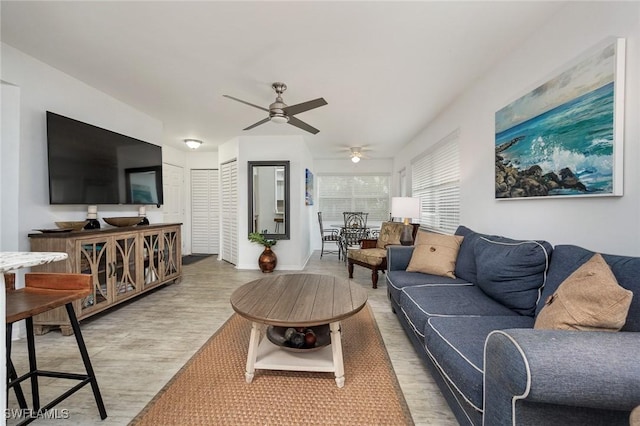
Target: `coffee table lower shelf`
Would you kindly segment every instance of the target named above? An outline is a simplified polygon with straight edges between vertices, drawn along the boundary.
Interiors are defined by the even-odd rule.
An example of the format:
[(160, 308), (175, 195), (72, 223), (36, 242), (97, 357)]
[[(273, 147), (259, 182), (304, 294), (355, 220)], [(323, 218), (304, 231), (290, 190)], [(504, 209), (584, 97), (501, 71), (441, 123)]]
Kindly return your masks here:
[(314, 351), (302, 352), (295, 352), (287, 350), (271, 342), (266, 336), (261, 339), (260, 324), (254, 322), (252, 328), (247, 359), (246, 371), (245, 375), (247, 383), (251, 383), (256, 369), (319, 372), (330, 372), (335, 373), (336, 384), (340, 388), (344, 386), (344, 371), (340, 327), (340, 322), (330, 323), (331, 335), (331, 344)]

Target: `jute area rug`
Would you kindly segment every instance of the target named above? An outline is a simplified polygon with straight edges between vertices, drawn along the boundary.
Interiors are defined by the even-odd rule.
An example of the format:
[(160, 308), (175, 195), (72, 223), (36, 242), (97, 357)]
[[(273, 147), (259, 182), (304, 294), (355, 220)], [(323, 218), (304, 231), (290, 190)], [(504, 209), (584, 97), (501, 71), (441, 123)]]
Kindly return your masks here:
[(257, 370), (252, 383), (245, 382), (245, 367), (251, 323), (236, 313), (223, 325), (132, 421), (131, 425), (289, 425), (297, 424), (318, 425), (414, 425), (373, 316), (368, 305), (357, 314), (342, 322), (342, 336), (345, 371), (345, 385), (342, 389), (336, 386), (333, 373), (317, 373)]

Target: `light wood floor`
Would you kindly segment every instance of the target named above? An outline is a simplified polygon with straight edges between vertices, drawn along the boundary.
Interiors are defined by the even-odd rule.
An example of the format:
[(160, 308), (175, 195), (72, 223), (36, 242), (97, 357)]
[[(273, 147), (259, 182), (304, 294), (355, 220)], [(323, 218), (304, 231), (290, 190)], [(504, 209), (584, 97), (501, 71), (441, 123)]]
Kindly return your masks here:
[[(260, 271), (241, 271), (213, 256), (184, 267), (182, 283), (165, 286), (133, 301), (82, 322), (81, 326), (107, 410), (108, 418), (101, 422), (89, 385), (56, 407), (68, 410), (69, 418), (57, 420), (40, 420), (33, 424), (60, 425), (126, 425), (205, 342), (233, 313), (229, 300), (231, 293), (240, 285), (263, 276)], [(425, 370), (391, 310), (387, 299), (384, 275), (380, 276), (379, 289), (371, 289), (370, 270), (355, 266), (354, 280), (368, 290), (369, 300), (389, 354), (416, 425), (453, 425), (457, 423), (429, 373)], [(57, 330), (36, 338), (38, 368), (43, 369), (82, 372), (82, 365), (73, 336), (63, 337)], [(335, 255), (325, 255), (322, 260), (317, 251), (303, 272), (329, 274), (347, 278), (346, 264), (338, 261)], [(58, 394), (66, 389), (71, 381), (41, 378), (41, 401), (48, 402), (52, 394)], [(26, 345), (23, 339), (13, 343), (12, 357), (19, 372), (26, 369)], [(9, 392), (9, 408), (18, 408), (14, 393)], [(16, 424), (14, 420), (7, 420), (7, 425)]]

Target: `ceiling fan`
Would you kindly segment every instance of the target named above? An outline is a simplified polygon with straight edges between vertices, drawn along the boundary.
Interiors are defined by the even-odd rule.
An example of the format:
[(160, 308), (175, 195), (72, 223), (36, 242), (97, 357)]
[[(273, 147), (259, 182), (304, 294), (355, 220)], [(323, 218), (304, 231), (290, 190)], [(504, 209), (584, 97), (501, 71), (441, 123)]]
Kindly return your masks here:
[(366, 159), (371, 158), (364, 153), (371, 150), (366, 146), (362, 146), (346, 147), (340, 147), (340, 151), (348, 151), (350, 159), (354, 163), (358, 163), (362, 158)]
[(314, 109), (328, 104), (323, 98), (320, 98), (290, 106), (288, 106), (284, 103), (281, 95), (287, 88), (286, 84), (280, 82), (276, 82), (271, 85), (277, 95), (275, 102), (269, 105), (268, 109), (228, 95), (223, 96), (270, 113), (268, 117), (253, 124), (242, 130), (248, 130), (270, 121), (276, 123), (287, 123), (304, 130), (313, 134), (317, 134), (319, 130), (293, 116), (312, 109)]

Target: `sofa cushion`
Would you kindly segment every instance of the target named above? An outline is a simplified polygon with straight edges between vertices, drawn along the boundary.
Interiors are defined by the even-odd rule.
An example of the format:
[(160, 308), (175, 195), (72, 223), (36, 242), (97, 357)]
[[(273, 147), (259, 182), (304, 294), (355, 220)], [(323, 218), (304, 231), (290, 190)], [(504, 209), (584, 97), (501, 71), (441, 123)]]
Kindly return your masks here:
[(606, 262), (600, 254), (596, 254), (572, 273), (545, 302), (545, 306), (536, 317), (534, 328), (592, 331), (618, 331), (625, 323), (633, 293), (621, 287)]
[[(633, 292), (634, 296), (631, 302), (626, 321), (621, 331), (631, 331), (636, 332), (640, 331), (640, 278), (640, 257), (633, 257), (603, 254), (601, 255), (610, 267), (620, 286)], [(537, 314), (543, 308), (545, 300), (555, 292), (563, 281), (584, 263), (593, 257), (595, 252), (573, 245), (559, 245), (554, 248), (554, 253), (552, 257), (546, 284), (543, 290), (541, 299), (536, 309)]]
[(381, 265), (387, 254), (387, 250), (379, 248), (372, 248), (368, 249), (348, 249), (348, 257), (352, 259), (372, 265), (378, 266)]
[(455, 276), (473, 283), (477, 282), (475, 255), (474, 251), (475, 243), (482, 234), (479, 234), (466, 227), (461, 225), (456, 230), (455, 235), (463, 236), (464, 238), (461, 244), (456, 261)]
[(476, 257), (477, 277), (477, 284), (484, 292), (497, 301), (522, 315), (533, 316), (543, 287), (545, 283), (552, 247), (547, 241), (527, 241), (488, 237), (483, 236), (476, 241), (474, 249)]
[(407, 272), (420, 272), (453, 278), (457, 278), (454, 274), (456, 261), (460, 245), (463, 240), (463, 236), (437, 234), (423, 231), (419, 231), (415, 243), (415, 247), (409, 264), (407, 268)]
[(426, 351), (444, 377), (459, 394), (478, 411), (482, 411), (483, 404), (484, 342), (489, 333), (495, 330), (515, 328), (531, 328), (534, 321), (532, 317), (516, 316), (455, 317), (430, 317), (424, 329), (424, 340)]
[(387, 245), (400, 245), (400, 237), (404, 228), (404, 224), (400, 222), (383, 222), (376, 243), (376, 247), (382, 249), (386, 249)]
[(402, 313), (410, 324), (419, 338), (423, 338), (423, 330), (428, 318), (435, 316), (518, 316), (515, 312), (505, 307), (484, 294), (477, 286), (461, 285), (448, 285), (444, 286), (424, 285), (422, 286), (404, 287), (400, 296), (399, 303)]
[(399, 304), (402, 289), (406, 287), (423, 286), (437, 286), (460, 285), (465, 285), (470, 286), (471, 284), (461, 279), (457, 279), (416, 272), (408, 272), (400, 270), (395, 271), (388, 271), (386, 276), (389, 295)]

